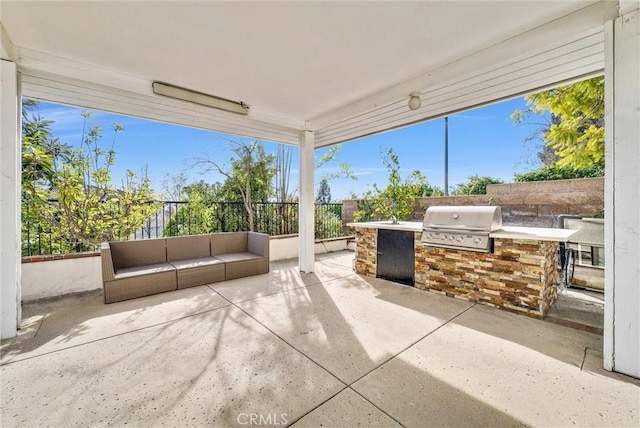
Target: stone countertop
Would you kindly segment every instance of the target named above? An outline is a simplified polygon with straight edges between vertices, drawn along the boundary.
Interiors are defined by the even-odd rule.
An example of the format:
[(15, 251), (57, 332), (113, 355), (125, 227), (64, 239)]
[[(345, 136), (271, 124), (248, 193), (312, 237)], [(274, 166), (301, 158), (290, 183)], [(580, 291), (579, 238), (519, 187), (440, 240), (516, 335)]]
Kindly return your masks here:
[[(569, 229), (549, 228), (529, 227), (503, 226), (501, 230), (490, 233), (490, 238), (503, 239), (516, 239), (521, 240), (544, 241), (567, 242), (576, 231)], [(375, 222), (370, 222), (348, 223), (346, 226), (375, 229), (383, 229), (404, 231), (417, 232), (422, 231), (422, 222), (411, 222), (403, 221), (393, 224), (389, 221), (379, 221)]]
[(578, 231), (570, 229), (550, 228), (528, 227), (504, 226), (500, 230), (490, 233), (490, 238), (503, 239), (532, 240), (539, 241), (546, 241), (567, 242), (571, 236)]
[(377, 221), (375, 222), (364, 222), (348, 223), (347, 226), (352, 227), (356, 227), (374, 229), (384, 229), (404, 231), (417, 232), (422, 231), (422, 222), (415, 222), (401, 221), (395, 224), (391, 223), (391, 221)]

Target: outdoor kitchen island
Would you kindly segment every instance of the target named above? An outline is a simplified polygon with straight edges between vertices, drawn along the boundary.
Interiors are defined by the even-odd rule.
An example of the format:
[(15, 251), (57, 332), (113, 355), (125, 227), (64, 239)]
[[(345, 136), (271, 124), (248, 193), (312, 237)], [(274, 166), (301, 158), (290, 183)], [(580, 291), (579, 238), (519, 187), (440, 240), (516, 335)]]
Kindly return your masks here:
[(377, 222), (349, 223), (348, 226), (354, 227), (356, 236), (355, 269), (358, 274), (378, 278), (378, 231), (383, 230), (414, 233), (413, 252), (401, 256), (414, 259), (414, 284), (416, 288), (470, 301), (484, 304), (537, 318), (543, 318), (557, 297), (558, 271), (558, 244), (566, 241), (576, 231), (564, 229), (502, 226), (500, 230), (487, 234), (493, 241), (492, 251), (478, 252), (461, 249), (427, 246), (422, 242), (423, 222), (401, 222), (393, 225), (390, 221)]

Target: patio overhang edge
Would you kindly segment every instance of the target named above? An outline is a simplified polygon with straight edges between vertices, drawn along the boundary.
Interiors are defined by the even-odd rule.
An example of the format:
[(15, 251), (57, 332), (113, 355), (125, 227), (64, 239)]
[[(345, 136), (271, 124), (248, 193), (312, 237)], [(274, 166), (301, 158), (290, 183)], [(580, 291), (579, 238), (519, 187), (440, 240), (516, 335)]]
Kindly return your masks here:
[[(233, 114), (176, 100), (160, 99), (152, 93), (150, 80), (85, 63), (18, 46), (14, 47), (13, 57), (23, 78), (23, 96), (140, 117), (231, 134), (297, 145), (300, 132), (310, 130), (315, 132), (315, 149), (402, 127), (499, 101), (535, 90), (600, 73), (604, 67), (604, 48), (603, 23), (617, 15), (616, 2), (598, 2), (492, 46), (351, 103), (312, 118), (294, 118), (252, 105), (249, 115), (241, 118)], [(424, 100), (422, 108), (414, 112), (407, 107), (408, 93), (419, 90)], [(547, 66), (529, 71), (530, 64), (543, 61)], [(451, 93), (456, 94), (455, 100), (445, 99)]]
[[(316, 148), (343, 142), (441, 117), (537, 91), (604, 73), (604, 23), (618, 15), (613, 1), (594, 4), (470, 55), (360, 100), (338, 108), (309, 120), (310, 128), (316, 132)], [(423, 107), (414, 111), (407, 108), (408, 95), (415, 90), (422, 93)]]

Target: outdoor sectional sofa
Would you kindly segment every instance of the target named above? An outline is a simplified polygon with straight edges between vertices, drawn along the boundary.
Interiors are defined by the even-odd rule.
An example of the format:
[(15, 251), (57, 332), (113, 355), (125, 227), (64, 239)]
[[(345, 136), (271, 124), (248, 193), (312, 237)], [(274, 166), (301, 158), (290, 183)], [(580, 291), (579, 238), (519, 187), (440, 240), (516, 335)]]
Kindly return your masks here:
[(196, 286), (269, 272), (269, 235), (252, 232), (231, 232), (130, 241), (108, 242), (102, 244), (101, 250), (104, 302), (111, 303), (178, 289)]

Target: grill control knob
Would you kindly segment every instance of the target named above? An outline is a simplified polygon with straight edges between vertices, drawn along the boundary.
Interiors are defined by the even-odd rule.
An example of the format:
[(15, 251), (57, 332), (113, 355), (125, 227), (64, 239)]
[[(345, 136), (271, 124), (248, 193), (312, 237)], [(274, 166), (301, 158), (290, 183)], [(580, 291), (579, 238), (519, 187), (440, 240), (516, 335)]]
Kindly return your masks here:
[(427, 233), (426, 235), (426, 239), (431, 239), (433, 235), (431, 233)]
[(456, 238), (457, 242), (462, 242), (464, 238), (461, 236), (459, 236)]
[(442, 235), (441, 240), (446, 240), (446, 235)]
[(472, 241), (476, 244), (480, 244), (482, 240), (480, 239), (482, 238), (477, 237)]
[(455, 239), (455, 238), (453, 235), (449, 237), (450, 242), (451, 241), (454, 241)]

